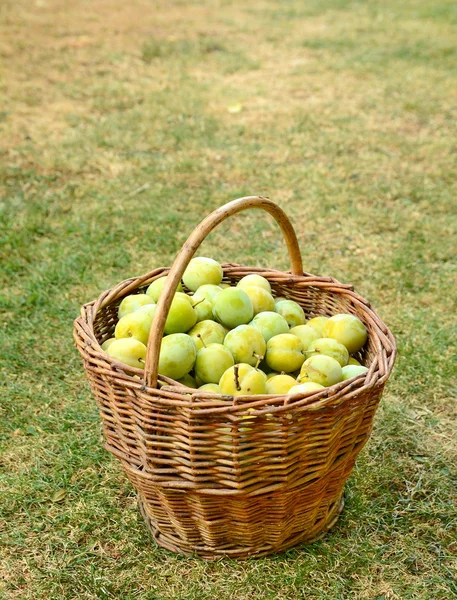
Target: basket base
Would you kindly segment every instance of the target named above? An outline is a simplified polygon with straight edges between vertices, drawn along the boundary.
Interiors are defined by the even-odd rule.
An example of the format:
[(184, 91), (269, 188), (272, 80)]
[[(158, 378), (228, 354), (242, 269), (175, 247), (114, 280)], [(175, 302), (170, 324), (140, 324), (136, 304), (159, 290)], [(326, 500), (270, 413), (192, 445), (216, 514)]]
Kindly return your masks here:
[(336, 523), (344, 507), (344, 496), (342, 493), (340, 497), (328, 513), (326, 521), (321, 524), (318, 534), (308, 538), (306, 532), (295, 534), (276, 547), (268, 545), (259, 548), (247, 547), (236, 547), (223, 549), (219, 550), (208, 546), (196, 546), (191, 549), (182, 547), (182, 540), (169, 534), (163, 534), (148, 515), (140, 495), (138, 498), (139, 510), (147, 526), (158, 545), (170, 551), (186, 556), (198, 556), (205, 559), (214, 560), (226, 557), (227, 558), (241, 559), (258, 558), (284, 551), (301, 543), (312, 543), (322, 538)]

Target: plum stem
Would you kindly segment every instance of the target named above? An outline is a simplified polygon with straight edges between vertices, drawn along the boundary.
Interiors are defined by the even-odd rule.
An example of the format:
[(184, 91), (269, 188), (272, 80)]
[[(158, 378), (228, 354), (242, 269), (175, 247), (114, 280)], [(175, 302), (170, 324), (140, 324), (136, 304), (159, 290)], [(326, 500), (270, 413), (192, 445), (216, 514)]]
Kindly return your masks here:
[(262, 356), (254, 352), (253, 353), (253, 357), (254, 355), (257, 359), (256, 366), (255, 364), (255, 369), (257, 369), (261, 361), (263, 360), (264, 356)]
[(203, 345), (206, 348), (207, 347), (201, 334), (197, 334), (197, 336), (201, 341)]

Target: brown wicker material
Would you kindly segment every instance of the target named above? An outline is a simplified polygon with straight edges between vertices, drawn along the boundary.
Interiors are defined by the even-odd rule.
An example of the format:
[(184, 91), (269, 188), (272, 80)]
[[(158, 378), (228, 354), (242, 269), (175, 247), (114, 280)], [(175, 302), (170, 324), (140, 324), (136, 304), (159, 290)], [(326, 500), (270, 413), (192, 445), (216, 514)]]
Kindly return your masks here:
[[(332, 278), (303, 274), (299, 248), (292, 226), (280, 208), (265, 198), (249, 197), (233, 201), (210, 214), (197, 228), (185, 243), (172, 268), (159, 268), (141, 277), (131, 278), (102, 293), (97, 300), (85, 305), (75, 323), (74, 336), (103, 420), (106, 448), (120, 460), (128, 477), (139, 493), (140, 511), (160, 546), (185, 554), (195, 553), (207, 559), (225, 556), (240, 558), (266, 555), (321, 536), (332, 527), (342, 509), (344, 486), (358, 454), (370, 435), (374, 414), (393, 366), (396, 351), (394, 338), (367, 301), (357, 294), (350, 285), (342, 284)], [(346, 312), (356, 314), (368, 329), (368, 342), (357, 358), (370, 369), (366, 374), (307, 395), (224, 396), (188, 388), (157, 374), (158, 357), (164, 324), (173, 294), (186, 266), (209, 231), (226, 218), (246, 208), (261, 208), (273, 215), (285, 234), (293, 273), (224, 263), (224, 281), (234, 284), (248, 273), (259, 273), (270, 281), (273, 293), (298, 301), (308, 317)], [(113, 335), (119, 303), (127, 294), (143, 292), (153, 280), (170, 273), (155, 315), (149, 343), (145, 372), (117, 362), (102, 351), (100, 344)]]

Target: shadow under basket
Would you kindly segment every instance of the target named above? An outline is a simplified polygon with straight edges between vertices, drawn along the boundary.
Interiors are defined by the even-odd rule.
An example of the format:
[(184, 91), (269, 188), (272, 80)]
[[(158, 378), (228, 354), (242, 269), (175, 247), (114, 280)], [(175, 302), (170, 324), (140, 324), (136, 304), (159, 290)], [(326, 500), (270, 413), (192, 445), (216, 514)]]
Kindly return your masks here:
[[(159, 268), (143, 276), (129, 279), (102, 293), (98, 299), (82, 307), (80, 316), (75, 320), (74, 337), (102, 417), (106, 449), (119, 459), (130, 481), (138, 492), (140, 512), (157, 543), (170, 551), (213, 559), (225, 556), (240, 559), (263, 556), (318, 539), (334, 525), (343, 507), (344, 487), (359, 452), (369, 438), (375, 412), (394, 363), (396, 351), (394, 338), (369, 303), (354, 291), (353, 287), (330, 278), (303, 273), (299, 246), (290, 221), (276, 204), (263, 197), (247, 197), (228, 203), (206, 217), (185, 243), (171, 268)], [(173, 295), (188, 263), (208, 233), (223, 220), (247, 208), (266, 210), (275, 218), (285, 237), (291, 262), (291, 273), (230, 263), (223, 264), (224, 282), (234, 285), (248, 273), (257, 273), (269, 280), (274, 296), (283, 296), (300, 303), (307, 318), (338, 313), (354, 313), (364, 324), (368, 333), (367, 342), (356, 358), (369, 369), (365, 374), (312, 393), (288, 395), (224, 396), (186, 387), (157, 373), (158, 361), (164, 326)], [(101, 349), (101, 344), (113, 335), (118, 316), (118, 307), (124, 296), (144, 292), (151, 282), (164, 275), (169, 275), (154, 316), (144, 370), (130, 367), (113, 359)]]

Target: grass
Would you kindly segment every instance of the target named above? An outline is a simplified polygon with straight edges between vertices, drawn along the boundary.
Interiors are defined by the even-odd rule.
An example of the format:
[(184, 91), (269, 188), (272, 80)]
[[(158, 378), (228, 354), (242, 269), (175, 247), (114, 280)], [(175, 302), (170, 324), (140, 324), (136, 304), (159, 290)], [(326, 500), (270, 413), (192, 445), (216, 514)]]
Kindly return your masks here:
[[(125, 600), (288, 599), (447, 600), (457, 596), (456, 474), (456, 264), (457, 216), (455, 3), (450, 1), (356, 2), (337, 0), (280, 3), (274, 0), (181, 2), (75, 2), (8, 0), (0, 6), (0, 204), (2, 259), (1, 277), (0, 436), (0, 598), (28, 600)], [(297, 230), (306, 270), (350, 282), (372, 302), (398, 338), (399, 358), (375, 419), (374, 431), (348, 482), (346, 508), (334, 529), (321, 541), (260, 560), (207, 562), (178, 556), (155, 547), (138, 514), (134, 492), (117, 463), (102, 448), (99, 417), (72, 342), (72, 322), (80, 306), (123, 279), (171, 263), (187, 236), (207, 212), (233, 198), (257, 193), (268, 195), (285, 209)], [(203, 251), (216, 259), (287, 269), (287, 257), (277, 228), (267, 216), (246, 213), (224, 224), (206, 239)]]

